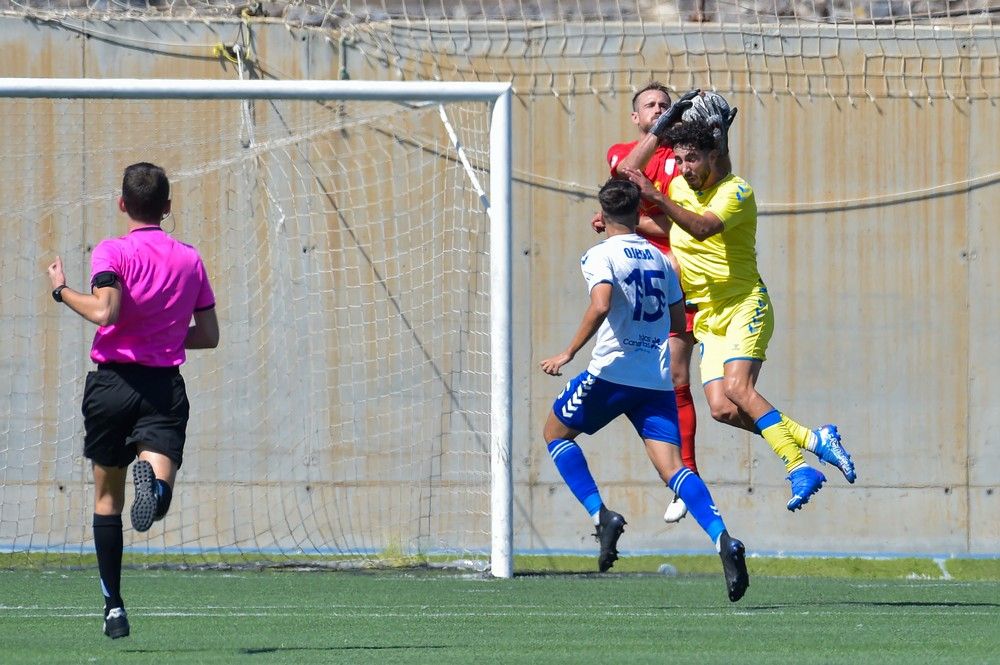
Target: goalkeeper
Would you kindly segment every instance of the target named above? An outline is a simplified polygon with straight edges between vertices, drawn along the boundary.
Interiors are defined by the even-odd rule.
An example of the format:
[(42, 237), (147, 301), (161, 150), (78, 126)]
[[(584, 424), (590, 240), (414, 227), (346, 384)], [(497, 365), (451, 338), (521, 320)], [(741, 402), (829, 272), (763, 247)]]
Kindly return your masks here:
[(182, 462), (189, 405), (179, 367), (185, 361), (185, 349), (215, 348), (220, 340), (214, 295), (202, 261), (196, 249), (175, 240), (159, 226), (170, 211), (169, 182), (163, 169), (150, 163), (137, 163), (125, 168), (119, 209), (128, 216), (128, 235), (101, 241), (92, 253), (91, 294), (68, 288), (59, 256), (48, 268), (53, 298), (98, 327), (90, 354), (98, 369), (87, 374), (82, 407), (84, 418), (84, 456), (92, 461), (95, 495), (93, 533), (102, 590), (105, 598), (103, 633), (113, 639), (129, 636), (130, 627), (121, 595), (122, 523), (127, 467), (139, 456), (133, 468), (135, 494), (131, 512), (132, 527), (142, 533), (165, 515), (170, 504), (175, 476)]
[(666, 338), (665, 314), (672, 330), (684, 329), (683, 299), (676, 276), (663, 254), (634, 232), (639, 216), (640, 190), (630, 181), (610, 179), (598, 194), (609, 238), (584, 254), (581, 264), (591, 298), (577, 331), (565, 351), (540, 362), (542, 371), (558, 377), (561, 370), (596, 333), (597, 339), (588, 368), (569, 382), (554, 403), (543, 430), (548, 451), (564, 480), (594, 521), (600, 548), (598, 570), (607, 571), (618, 557), (617, 544), (626, 523), (622, 515), (606, 508), (577, 439), (580, 433), (593, 434), (623, 413), (630, 419), (661, 479), (686, 503), (694, 518), (713, 541), (722, 560), (730, 601), (740, 600), (749, 584), (742, 543), (730, 537), (704, 481), (681, 463), (676, 402), (670, 379), (670, 350)]
[(683, 177), (672, 180), (668, 197), (658, 191), (639, 170), (626, 168), (620, 170), (641, 188), (643, 198), (663, 208), (672, 220), (671, 245), (682, 267), (681, 280), (688, 301), (697, 305), (693, 331), (703, 350), (700, 371), (706, 397), (714, 419), (761, 435), (784, 463), (792, 487), (787, 509), (793, 512), (808, 502), (827, 480), (823, 474), (805, 463), (801, 449), (811, 450), (824, 462), (835, 464), (851, 484), (856, 477), (853, 461), (843, 446), (836, 425), (826, 425), (810, 431), (772, 406), (755, 388), (774, 325), (770, 297), (759, 274), (756, 261), (756, 204), (752, 187), (728, 168), (727, 129), (733, 113), (722, 97), (709, 92), (692, 100), (696, 103), (685, 114), (684, 121), (667, 131), (667, 141), (672, 145)]

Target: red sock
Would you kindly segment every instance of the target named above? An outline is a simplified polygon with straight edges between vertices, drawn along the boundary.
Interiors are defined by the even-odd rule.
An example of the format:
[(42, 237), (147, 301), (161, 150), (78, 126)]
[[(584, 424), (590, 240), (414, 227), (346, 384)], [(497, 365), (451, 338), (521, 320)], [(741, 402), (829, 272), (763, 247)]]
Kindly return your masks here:
[(679, 425), (681, 442), (681, 451), (682, 463), (694, 473), (698, 473), (695, 456), (695, 437), (697, 422), (696, 413), (689, 385), (675, 387), (675, 394), (678, 412)]

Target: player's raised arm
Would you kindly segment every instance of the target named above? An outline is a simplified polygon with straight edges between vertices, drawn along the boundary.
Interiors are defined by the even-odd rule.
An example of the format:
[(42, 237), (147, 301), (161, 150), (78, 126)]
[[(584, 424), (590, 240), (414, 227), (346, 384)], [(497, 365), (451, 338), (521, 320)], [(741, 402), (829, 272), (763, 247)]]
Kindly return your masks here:
[(644, 170), (657, 148), (663, 140), (668, 129), (681, 120), (682, 114), (693, 105), (691, 99), (698, 94), (697, 90), (689, 92), (672, 104), (665, 87), (658, 84), (650, 84), (633, 98), (633, 107), (632, 120), (643, 134), (628, 154), (621, 158), (617, 164), (612, 164), (612, 174), (624, 177), (621, 168)]
[(709, 212), (698, 214), (681, 207), (664, 194), (655, 189), (652, 184), (643, 173), (635, 169), (623, 168), (621, 172), (638, 185), (643, 199), (653, 203), (665, 211), (671, 220), (693, 237), (699, 240), (704, 240), (724, 230), (724, 224), (713, 213)]
[(672, 221), (666, 214), (661, 213), (654, 215), (641, 215), (637, 224), (636, 229), (643, 237), (648, 238), (658, 239), (662, 242), (669, 242), (669, 234)]
[[(635, 230), (645, 237), (661, 239), (666, 243), (669, 238), (669, 233), (671, 224), (671, 220), (666, 214), (660, 214), (656, 215), (641, 215)], [(599, 234), (604, 233), (606, 229), (602, 212), (598, 211), (593, 216), (591, 220), (591, 226), (594, 231)]]
[(53, 289), (52, 295), (56, 302), (64, 303), (72, 310), (88, 321), (99, 326), (111, 326), (117, 321), (121, 302), (121, 287), (116, 275), (109, 273), (95, 276), (92, 294), (82, 293), (67, 287), (61, 259), (58, 255), (54, 262), (48, 266), (47, 270)]

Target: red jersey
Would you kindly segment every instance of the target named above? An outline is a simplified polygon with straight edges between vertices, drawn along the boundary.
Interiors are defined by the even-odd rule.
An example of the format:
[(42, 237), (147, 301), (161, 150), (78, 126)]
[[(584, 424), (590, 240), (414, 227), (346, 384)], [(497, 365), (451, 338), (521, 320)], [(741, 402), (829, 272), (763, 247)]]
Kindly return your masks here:
[[(655, 188), (661, 192), (667, 192), (672, 179), (680, 173), (672, 149), (661, 145), (657, 147), (643, 171), (647, 178), (651, 180)], [(617, 166), (631, 151), (639, 141), (612, 145), (608, 150), (607, 159), (612, 177), (617, 175)], [(669, 239), (665, 237), (659, 238), (646, 236), (639, 232), (644, 237), (651, 243), (662, 251), (666, 252), (670, 250)], [(640, 213), (647, 216), (663, 215), (662, 211), (655, 205), (642, 201), (640, 208)]]

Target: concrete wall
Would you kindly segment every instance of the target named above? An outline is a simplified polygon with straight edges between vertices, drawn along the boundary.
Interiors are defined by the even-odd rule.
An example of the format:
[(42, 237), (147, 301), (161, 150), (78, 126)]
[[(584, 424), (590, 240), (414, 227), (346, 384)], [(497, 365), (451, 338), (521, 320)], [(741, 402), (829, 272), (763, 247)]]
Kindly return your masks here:
[[(1000, 552), (1000, 491), (990, 471), (999, 464), (997, 394), (989, 379), (1000, 367), (1000, 353), (991, 332), (997, 322), (1000, 230), (991, 215), (1000, 205), (1000, 153), (996, 43), (988, 32), (966, 34), (967, 51), (943, 52), (962, 41), (939, 39), (936, 56), (921, 55), (924, 42), (910, 31), (893, 41), (866, 33), (818, 32), (808, 54), (801, 35), (720, 29), (694, 44), (681, 31), (656, 34), (624, 26), (620, 40), (581, 27), (573, 38), (601, 52), (578, 57), (582, 49), (514, 30), (500, 40), (486, 27), (461, 49), (444, 40), (435, 52), (432, 38), (389, 25), (355, 32), (342, 45), (334, 35), (263, 22), (251, 27), (258, 74), (283, 78), (337, 78), (343, 67), (353, 79), (420, 78), (513, 80), (516, 89), (514, 161), (515, 547), (521, 551), (593, 550), (587, 518), (560, 480), (540, 438), (541, 425), (562, 382), (537, 371), (538, 360), (561, 349), (575, 330), (587, 298), (577, 259), (597, 238), (588, 228), (597, 186), (607, 177), (603, 158), (608, 145), (635, 137), (627, 114), (632, 90), (653, 76), (682, 89), (715, 85), (740, 111), (731, 139), (735, 169), (755, 187), (761, 212), (757, 243), (761, 269), (774, 299), (778, 327), (758, 387), (779, 408), (806, 425), (837, 422), (858, 465), (859, 481), (851, 487), (837, 475), (804, 510), (793, 515), (784, 509), (788, 488), (781, 465), (762, 440), (712, 422), (699, 394), (699, 465), (731, 530), (756, 551), (993, 554)], [(234, 78), (232, 65), (211, 56), (210, 45), (236, 35), (237, 23), (127, 22), (86, 24), (87, 37), (67, 28), (4, 19), (0, 35), (2, 76)], [(631, 524), (620, 546), (626, 550), (705, 550), (707, 543), (692, 518), (670, 527), (659, 521), (670, 494), (658, 481), (630, 427), (620, 423), (581, 441), (606, 502), (625, 514)], [(82, 330), (67, 365), (48, 368), (38, 380), (74, 393), (60, 395), (60, 407), (74, 408), (89, 333)], [(191, 495), (221, 503), (217, 515), (239, 511), (255, 486), (251, 478), (237, 490), (206, 484)], [(207, 403), (202, 410), (237, 409), (234, 419), (254, 417), (248, 406)], [(28, 527), (46, 508), (31, 508), (9, 518)], [(291, 489), (266, 512), (302, 505)], [(24, 234), (30, 243), (52, 244), (52, 228)], [(3, 260), (14, 263), (22, 248), (4, 241)], [(68, 510), (83, 519), (89, 509), (74, 498)], [(56, 492), (27, 483), (24, 496)], [(586, 367), (585, 353), (567, 369), (571, 374)], [(46, 348), (66, 348), (66, 340), (45, 339)], [(204, 503), (190, 498), (187, 510), (205, 512)], [(76, 457), (75, 483), (87, 475)], [(45, 290), (39, 259), (36, 288)], [(7, 282), (3, 291), (29, 288)]]

